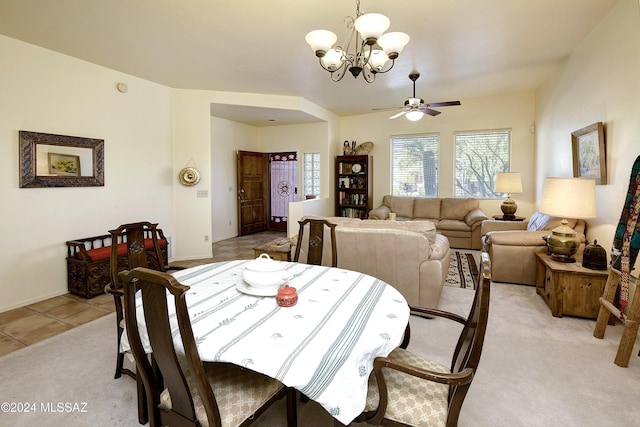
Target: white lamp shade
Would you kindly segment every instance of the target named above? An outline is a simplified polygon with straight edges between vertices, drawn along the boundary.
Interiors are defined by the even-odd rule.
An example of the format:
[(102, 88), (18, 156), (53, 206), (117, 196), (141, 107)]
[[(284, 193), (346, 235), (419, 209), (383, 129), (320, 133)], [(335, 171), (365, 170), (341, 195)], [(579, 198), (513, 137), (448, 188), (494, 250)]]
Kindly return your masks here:
[(322, 64), (330, 71), (335, 71), (341, 66), (342, 62), (343, 51), (341, 49), (337, 49), (333, 48), (328, 50), (324, 57), (321, 58)]
[(582, 219), (595, 218), (597, 215), (596, 202), (595, 183), (595, 179), (573, 178), (546, 178), (544, 186), (540, 211), (542, 213), (562, 218)]
[(404, 33), (400, 32), (391, 32), (381, 36), (377, 41), (380, 46), (390, 57), (396, 56), (400, 54), (410, 39), (408, 35)]
[(415, 110), (414, 111), (410, 111), (406, 113), (406, 116), (408, 120), (413, 121), (417, 121), (421, 119), (424, 115), (423, 111)]
[(522, 187), (521, 176), (519, 172), (497, 172), (495, 179), (494, 192), (499, 193), (506, 193), (511, 194), (522, 193)]
[(323, 52), (327, 52), (333, 45), (337, 41), (337, 36), (333, 32), (326, 30), (315, 30), (308, 33), (305, 38), (306, 42), (310, 45), (314, 52), (322, 51)]
[(384, 15), (377, 13), (369, 13), (359, 16), (355, 21), (355, 28), (360, 34), (363, 40), (366, 40), (370, 38), (378, 39), (388, 28), (390, 24), (390, 20)]
[(378, 49), (374, 49), (371, 53), (369, 60), (370, 65), (373, 70), (378, 71), (382, 70), (389, 59), (388, 55), (383, 51)]

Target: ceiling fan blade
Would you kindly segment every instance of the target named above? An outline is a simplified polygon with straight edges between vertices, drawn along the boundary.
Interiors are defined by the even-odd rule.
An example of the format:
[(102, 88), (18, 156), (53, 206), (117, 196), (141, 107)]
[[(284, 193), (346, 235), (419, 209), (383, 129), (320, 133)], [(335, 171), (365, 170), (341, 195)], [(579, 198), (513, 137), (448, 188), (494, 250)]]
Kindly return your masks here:
[(405, 108), (403, 107), (389, 107), (387, 108), (373, 108), (372, 111), (388, 111), (400, 109)]
[(455, 106), (459, 106), (461, 105), (460, 101), (450, 101), (446, 102), (441, 102), (429, 103), (428, 102), (427, 107), (438, 107)]
[(403, 110), (403, 111), (400, 112), (394, 115), (389, 117), (389, 119), (394, 119), (403, 115), (407, 112)]
[(441, 112), (425, 107), (420, 109), (422, 112), (431, 116), (436, 116), (440, 114), (441, 114)]

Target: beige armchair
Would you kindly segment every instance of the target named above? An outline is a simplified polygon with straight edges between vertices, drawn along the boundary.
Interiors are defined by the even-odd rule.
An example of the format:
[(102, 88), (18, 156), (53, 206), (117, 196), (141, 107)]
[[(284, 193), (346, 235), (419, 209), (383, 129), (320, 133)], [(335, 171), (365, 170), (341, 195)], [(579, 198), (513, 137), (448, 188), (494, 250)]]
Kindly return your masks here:
[[(548, 251), (543, 237), (549, 236), (554, 228), (560, 225), (561, 219), (536, 212), (529, 221), (520, 222), (489, 220), (483, 221), (481, 230), (483, 251), (489, 254), (492, 267), (492, 280), (496, 282), (504, 282), (531, 285), (535, 285), (536, 273), (536, 253)], [(584, 220), (569, 219), (567, 224), (576, 231), (582, 243), (579, 252), (583, 249), (585, 240), (586, 226)]]

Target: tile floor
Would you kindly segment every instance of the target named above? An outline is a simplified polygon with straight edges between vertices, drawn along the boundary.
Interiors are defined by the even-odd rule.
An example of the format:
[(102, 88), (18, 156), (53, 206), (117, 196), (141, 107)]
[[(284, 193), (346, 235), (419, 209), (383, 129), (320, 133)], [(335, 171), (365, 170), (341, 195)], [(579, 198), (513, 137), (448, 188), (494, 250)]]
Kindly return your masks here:
[[(50, 337), (108, 314), (114, 311), (113, 300), (111, 296), (106, 294), (87, 299), (71, 294), (66, 294), (5, 312), (0, 313), (0, 356), (4, 355)], [(213, 258), (175, 262), (171, 265), (189, 267), (205, 263), (237, 259), (253, 259), (253, 247), (275, 239), (286, 237), (287, 233), (268, 231), (224, 240), (213, 244)]]

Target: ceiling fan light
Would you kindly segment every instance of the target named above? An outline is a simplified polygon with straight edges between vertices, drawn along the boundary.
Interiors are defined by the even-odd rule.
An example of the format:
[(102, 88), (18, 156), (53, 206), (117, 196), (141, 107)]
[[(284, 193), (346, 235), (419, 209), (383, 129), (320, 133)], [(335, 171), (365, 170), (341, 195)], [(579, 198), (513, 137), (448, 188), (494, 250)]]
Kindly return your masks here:
[(369, 63), (371, 67), (374, 71), (378, 72), (382, 70), (389, 59), (389, 58), (385, 52), (379, 49), (372, 50), (371, 55), (369, 59)]
[(383, 49), (390, 59), (396, 59), (410, 40), (410, 37), (406, 33), (398, 32), (391, 32), (383, 35), (376, 41)]
[(325, 55), (321, 59), (322, 63), (325, 68), (330, 71), (335, 71), (342, 65), (342, 61), (343, 51), (337, 48), (332, 48), (327, 51)]
[(311, 47), (318, 57), (323, 57), (326, 53), (333, 45), (337, 40), (337, 36), (333, 32), (326, 30), (315, 30), (308, 33), (305, 38), (306, 41)]
[(355, 21), (355, 28), (360, 34), (363, 40), (365, 40), (367, 44), (371, 45), (375, 44), (376, 40), (390, 27), (390, 20), (384, 15), (377, 13), (369, 13), (359, 16)]
[(413, 110), (415, 111), (410, 111), (405, 114), (408, 120), (412, 121), (416, 121), (420, 120), (423, 116), (424, 115), (421, 111), (417, 110)]

